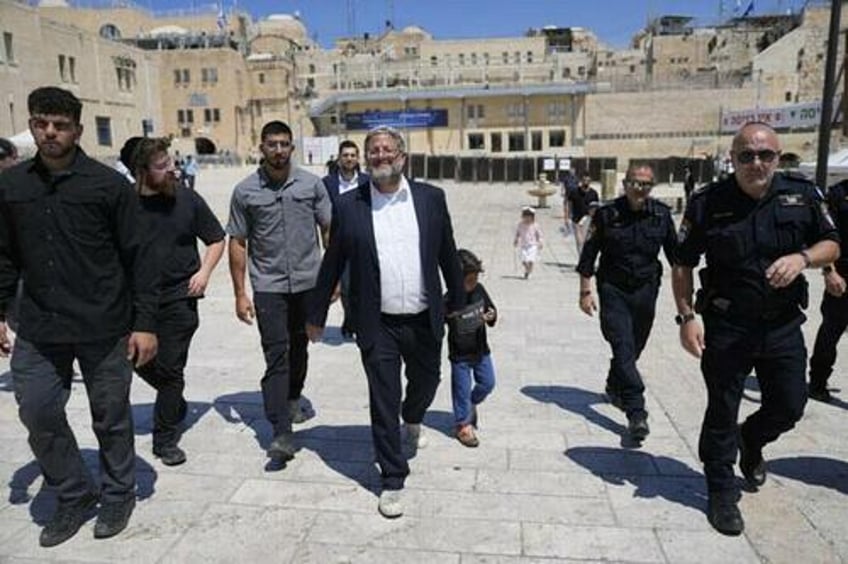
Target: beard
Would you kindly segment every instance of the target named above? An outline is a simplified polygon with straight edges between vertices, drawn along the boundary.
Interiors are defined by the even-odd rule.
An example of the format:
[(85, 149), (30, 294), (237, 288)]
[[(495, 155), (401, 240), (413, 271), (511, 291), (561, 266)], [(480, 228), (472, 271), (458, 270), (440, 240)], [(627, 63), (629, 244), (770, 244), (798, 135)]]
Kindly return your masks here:
[(161, 181), (153, 183), (148, 178), (148, 188), (159, 194), (169, 198), (175, 198), (178, 185), (178, 180), (172, 176), (166, 176)]
[(375, 168), (370, 168), (369, 171), (372, 181), (378, 185), (389, 182), (392, 183), (399, 181), (401, 177), (403, 168), (402, 164), (398, 162), (392, 162), (394, 163), (381, 165)]

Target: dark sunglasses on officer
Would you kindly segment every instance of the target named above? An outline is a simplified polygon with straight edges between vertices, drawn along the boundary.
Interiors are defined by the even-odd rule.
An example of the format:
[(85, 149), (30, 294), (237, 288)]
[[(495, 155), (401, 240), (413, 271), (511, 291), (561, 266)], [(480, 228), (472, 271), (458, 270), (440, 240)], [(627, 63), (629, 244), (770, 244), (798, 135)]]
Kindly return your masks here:
[(750, 164), (754, 162), (755, 158), (759, 160), (762, 163), (771, 163), (778, 157), (779, 152), (769, 149), (764, 149), (759, 151), (749, 150), (744, 150), (736, 152), (736, 158), (740, 164)]
[(655, 184), (653, 181), (645, 180), (642, 181), (633, 179), (625, 180), (625, 186), (627, 187), (645, 192), (649, 191), (653, 188)]

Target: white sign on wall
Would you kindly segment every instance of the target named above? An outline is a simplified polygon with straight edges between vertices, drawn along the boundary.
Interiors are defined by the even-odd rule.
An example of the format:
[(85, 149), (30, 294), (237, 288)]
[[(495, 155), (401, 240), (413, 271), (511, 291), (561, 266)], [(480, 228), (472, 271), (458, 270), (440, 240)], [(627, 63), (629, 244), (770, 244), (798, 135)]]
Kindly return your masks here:
[(304, 137), (302, 141), (303, 145), (303, 153), (301, 157), (303, 163), (309, 165), (324, 165), (328, 160), (336, 158), (340, 141), (338, 136), (328, 136), (326, 137)]
[(764, 108), (735, 111), (723, 111), (721, 117), (721, 133), (731, 133), (736, 131), (746, 123), (753, 121), (757, 121), (765, 123), (776, 129), (783, 128), (798, 128), (815, 127), (819, 125), (821, 113), (821, 102), (812, 102), (808, 103), (797, 104), (771, 108)]

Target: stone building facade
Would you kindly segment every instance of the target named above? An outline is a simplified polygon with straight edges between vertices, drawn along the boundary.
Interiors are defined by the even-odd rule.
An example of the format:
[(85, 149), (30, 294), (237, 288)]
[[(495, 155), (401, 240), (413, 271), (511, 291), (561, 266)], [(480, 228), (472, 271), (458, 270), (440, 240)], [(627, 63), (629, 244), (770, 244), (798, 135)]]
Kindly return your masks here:
[[(802, 13), (732, 19), (712, 27), (695, 26), (686, 16), (663, 16), (635, 33), (630, 47), (614, 50), (585, 28), (546, 26), (515, 37), (439, 40), (418, 26), (338, 39), (329, 50), (316, 45), (298, 15), (277, 14), (258, 20), (234, 9), (223, 15), (214, 9), (154, 14), (123, 1), (116, 7), (72, 7), (59, 0), (43, 0), (38, 7), (16, 0), (0, 0), (0, 135), (9, 136), (26, 129), (26, 94), (37, 85), (52, 84), (69, 87), (84, 100), (85, 148), (98, 156), (113, 157), (126, 137), (145, 133), (173, 136), (175, 148), (183, 153), (212, 152), (246, 156), (255, 152), (262, 124), (276, 118), (290, 123), (296, 138), (329, 134), (362, 142), (367, 124), (397, 121), (408, 135), (411, 150), (429, 155), (544, 157), (616, 156), (623, 167), (630, 158), (719, 155), (726, 151), (732, 133), (721, 129), (725, 113), (820, 101), (829, 14), (826, 2), (810, 1)], [(815, 126), (782, 130), (787, 149), (807, 159), (815, 154)]]

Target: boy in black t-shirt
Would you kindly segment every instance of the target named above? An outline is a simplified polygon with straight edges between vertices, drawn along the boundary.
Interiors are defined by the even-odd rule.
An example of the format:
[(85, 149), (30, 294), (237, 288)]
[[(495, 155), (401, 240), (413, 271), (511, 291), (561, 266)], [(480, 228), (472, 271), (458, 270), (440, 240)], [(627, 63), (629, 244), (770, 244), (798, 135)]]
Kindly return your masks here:
[[(153, 453), (167, 465), (177, 465), (186, 461), (185, 453), (177, 445), (180, 436), (179, 427), (186, 415), (187, 405), (183, 396), (185, 367), (191, 340), (198, 326), (197, 301), (202, 298), (212, 272), (223, 254), (226, 233), (199, 193), (184, 187), (177, 178), (175, 165), (168, 153), (168, 141), (164, 139), (142, 139), (134, 152), (132, 166), (139, 194), (141, 232), (152, 238), (160, 271), (160, 301), (156, 319), (159, 350), (153, 361), (137, 369), (138, 374), (157, 390), (154, 412)], [(197, 238), (207, 246), (202, 262), (197, 249)]]
[[(464, 446), (475, 447), (480, 443), (475, 431), (478, 422), (477, 407), (491, 392), (495, 383), (495, 375), (486, 335), (486, 325), (493, 327), (497, 319), (497, 311), (483, 285), (478, 282), (479, 273), (483, 272), (482, 263), (474, 254), (465, 249), (459, 249), (458, 254), (464, 275), (465, 301), (466, 307), (448, 317), (448, 330), (449, 358), (451, 362), (452, 400), (456, 426), (456, 437)], [(474, 385), (472, 389), (472, 376)]]

